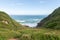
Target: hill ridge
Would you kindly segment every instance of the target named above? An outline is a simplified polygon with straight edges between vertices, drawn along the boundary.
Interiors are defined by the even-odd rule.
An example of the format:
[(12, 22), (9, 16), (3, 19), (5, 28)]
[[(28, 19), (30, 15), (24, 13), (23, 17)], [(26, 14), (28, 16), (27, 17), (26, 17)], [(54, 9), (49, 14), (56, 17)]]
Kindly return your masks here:
[(42, 27), (55, 29), (60, 29), (60, 7), (59, 7), (55, 9), (52, 13), (42, 20), (37, 24), (37, 27)]
[(14, 30), (19, 29), (22, 27), (23, 27), (23, 26), (10, 17), (8, 14), (2, 11), (0, 11), (0, 28), (5, 28)]

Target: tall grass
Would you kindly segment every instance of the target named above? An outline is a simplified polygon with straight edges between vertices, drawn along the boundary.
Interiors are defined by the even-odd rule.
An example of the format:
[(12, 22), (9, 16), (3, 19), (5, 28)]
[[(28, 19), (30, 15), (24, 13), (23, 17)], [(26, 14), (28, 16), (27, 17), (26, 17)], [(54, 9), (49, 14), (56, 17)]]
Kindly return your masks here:
[(56, 30), (46, 29), (41, 29), (43, 28), (39, 29), (28, 29), (30, 28), (21, 30), (13, 31), (15, 30), (4, 29), (0, 28), (0, 40), (8, 40), (12, 38), (16, 38), (14, 39), (18, 38), (20, 40), (60, 40), (60, 31), (59, 33), (60, 30)]

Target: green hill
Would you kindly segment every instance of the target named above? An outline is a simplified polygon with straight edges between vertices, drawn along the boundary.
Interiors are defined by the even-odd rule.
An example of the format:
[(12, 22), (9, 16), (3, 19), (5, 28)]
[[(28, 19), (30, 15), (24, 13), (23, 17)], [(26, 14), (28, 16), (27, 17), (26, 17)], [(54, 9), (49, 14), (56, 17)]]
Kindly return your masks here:
[(60, 29), (60, 7), (59, 7), (53, 11), (49, 16), (45, 18), (41, 21), (38, 23), (37, 27), (42, 27), (55, 29)]
[(4, 12), (0, 11), (0, 28), (5, 28), (3, 29), (7, 28), (6, 29), (16, 30), (22, 28), (20, 27), (24, 27), (21, 25), (10, 17), (9, 15)]
[[(0, 40), (60, 40), (60, 30), (47, 29), (47, 28), (28, 28), (28, 27), (24, 27), (11, 18), (8, 14), (5, 13), (5, 12), (2, 12), (0, 11)], [(51, 22), (50, 20), (53, 20), (54, 17), (56, 18), (55, 16), (57, 16), (57, 14), (59, 15), (59, 12), (57, 13), (56, 15), (55, 14), (57, 11), (53, 15), (51, 15), (51, 17), (47, 17), (47, 18), (45, 18), (43, 22), (45, 23), (44, 21), (46, 21), (45, 19), (47, 19), (47, 21), (49, 20), (47, 18), (50, 18), (49, 21), (50, 21), (48, 24)], [(52, 21), (52, 25), (54, 25), (53, 27), (55, 26), (55, 21)], [(55, 19), (57, 23), (60, 22)], [(42, 25), (44, 25), (46, 27), (43, 23)], [(57, 19), (59, 19), (58, 17)], [(46, 24), (46, 25), (48, 25)], [(59, 9), (59, 8), (58, 8)], [(57, 9), (56, 10), (57, 10)], [(54, 15), (54, 16), (53, 15)], [(52, 18), (53, 17), (53, 18)], [(51, 18), (52, 18), (52, 19)], [(54, 23), (54, 24), (53, 23)], [(51, 25), (50, 25), (51, 26)], [(39, 26), (40, 27), (40, 26)], [(42, 26), (41, 27), (42, 27)]]

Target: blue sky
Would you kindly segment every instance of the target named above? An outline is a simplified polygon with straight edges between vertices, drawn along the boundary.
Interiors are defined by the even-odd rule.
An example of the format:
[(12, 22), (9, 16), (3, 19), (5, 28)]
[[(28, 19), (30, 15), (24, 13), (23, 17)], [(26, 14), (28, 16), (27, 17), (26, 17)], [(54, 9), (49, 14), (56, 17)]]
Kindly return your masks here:
[(10, 15), (46, 15), (50, 14), (53, 10), (60, 6), (60, 0), (0, 0), (0, 11), (4, 11)]

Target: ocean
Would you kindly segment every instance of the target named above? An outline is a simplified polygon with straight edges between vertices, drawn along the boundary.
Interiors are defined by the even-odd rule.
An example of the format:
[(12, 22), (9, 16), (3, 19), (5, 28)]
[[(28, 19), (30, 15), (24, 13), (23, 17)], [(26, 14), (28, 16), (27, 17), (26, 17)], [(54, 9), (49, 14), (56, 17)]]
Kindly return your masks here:
[(37, 23), (39, 23), (42, 19), (46, 17), (48, 15), (11, 15), (11, 17), (21, 24), (24, 25), (26, 25), (32, 27), (36, 27)]

